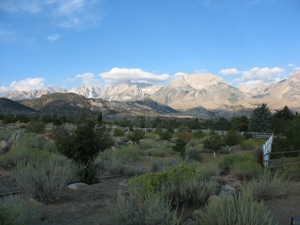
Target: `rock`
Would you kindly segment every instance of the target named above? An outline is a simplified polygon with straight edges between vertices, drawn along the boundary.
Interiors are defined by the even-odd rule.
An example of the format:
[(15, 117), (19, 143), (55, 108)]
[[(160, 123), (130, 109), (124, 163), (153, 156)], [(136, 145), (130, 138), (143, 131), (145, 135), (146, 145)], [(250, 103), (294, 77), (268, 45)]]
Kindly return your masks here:
[(236, 189), (230, 185), (227, 184), (222, 186), (222, 190), (228, 192), (236, 192)]
[(82, 189), (84, 187), (88, 185), (86, 183), (82, 183), (78, 182), (80, 183), (76, 183), (70, 184), (69, 183), (68, 188), (76, 190), (78, 189)]
[(7, 141), (3, 140), (0, 142), (0, 154), (2, 154), (8, 151), (10, 147), (9, 143)]
[(118, 183), (118, 184), (123, 187), (128, 187), (129, 185), (127, 180), (124, 180)]
[(213, 204), (218, 203), (222, 200), (221, 199), (220, 197), (216, 195), (213, 195), (208, 198), (208, 202)]
[(14, 146), (16, 143), (20, 138), (21, 134), (20, 130), (17, 130), (11, 137), (8, 141), (9, 145), (10, 145), (10, 147)]
[(202, 217), (204, 213), (203, 212), (202, 210), (198, 209), (196, 209), (192, 214), (192, 218), (195, 222), (196, 221)]
[(197, 225), (197, 223), (193, 220), (189, 218), (190, 219), (188, 219), (182, 224), (187, 225)]

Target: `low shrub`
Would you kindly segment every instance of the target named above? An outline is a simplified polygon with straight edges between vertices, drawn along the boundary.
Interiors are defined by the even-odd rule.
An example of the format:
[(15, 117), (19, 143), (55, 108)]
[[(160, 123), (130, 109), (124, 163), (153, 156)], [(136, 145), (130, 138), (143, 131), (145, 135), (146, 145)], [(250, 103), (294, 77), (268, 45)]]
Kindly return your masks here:
[(242, 137), (233, 130), (229, 131), (228, 131), (224, 138), (225, 144), (229, 146), (232, 146), (240, 144), (242, 140)]
[(254, 198), (259, 201), (264, 200), (278, 198), (280, 198), (287, 195), (287, 194), (286, 190), (287, 182), (286, 176), (278, 171), (274, 173), (273, 173), (269, 170), (265, 170), (258, 178), (253, 180), (249, 182), (248, 188), (252, 191)]
[(251, 140), (244, 140), (246, 141), (242, 141), (240, 144), (240, 148), (243, 150), (254, 150), (256, 149), (256, 145), (254, 144), (253, 143)]
[(193, 147), (194, 148), (188, 148), (185, 152), (185, 159), (188, 160), (193, 160), (201, 162), (203, 161), (203, 157), (201, 153), (201, 150), (197, 148)]
[(2, 197), (0, 200), (0, 224), (11, 225), (35, 224), (39, 224), (40, 220), (41, 213), (41, 209), (40, 205), (31, 201), (31, 202), (22, 198), (19, 196), (8, 196), (6, 197)]
[(273, 225), (277, 224), (270, 215), (270, 214), (266, 206), (261, 202), (256, 202), (253, 197), (251, 192), (246, 191), (234, 196), (225, 196), (221, 197), (220, 201), (210, 201), (208, 205), (205, 208), (201, 217), (197, 222), (198, 225), (217, 224), (222, 224), (227, 225), (236, 224), (240, 225), (244, 224), (251, 225)]
[(212, 133), (210, 134), (205, 138), (203, 142), (205, 150), (206, 149), (210, 149), (214, 151), (218, 151), (223, 146), (225, 146), (225, 144), (221, 136), (215, 133)]
[(234, 163), (231, 168), (230, 171), (231, 174), (240, 180), (245, 180), (249, 181), (250, 180), (258, 177), (262, 171), (263, 170), (261, 166), (257, 163), (252, 161), (246, 161), (242, 162), (234, 162)]
[(208, 175), (201, 171), (196, 171), (195, 168), (184, 165), (180, 165), (175, 167), (171, 168), (165, 172), (150, 172), (134, 178), (130, 180), (130, 189), (137, 191), (143, 195), (144, 194), (149, 192), (153, 192), (155, 193), (160, 192), (169, 199), (172, 199), (172, 205), (175, 206), (179, 204), (184, 205), (203, 204), (210, 195), (215, 192), (215, 186), (211, 182), (207, 182)]
[(41, 202), (49, 203), (53, 203), (57, 201), (59, 193), (65, 186), (69, 182), (73, 180), (75, 175), (75, 168), (71, 162), (64, 157), (57, 155), (53, 155), (47, 160), (42, 160), (38, 158), (29, 162), (22, 162), (16, 166), (15, 175), (16, 181), (19, 187), (22, 188), (25, 193)]
[(30, 121), (27, 126), (25, 130), (27, 131), (25, 132), (39, 133), (43, 133), (46, 125), (44, 122), (40, 121)]
[(0, 167), (7, 169), (16, 167), (17, 164), (21, 162), (29, 162), (35, 159), (35, 158), (39, 158), (42, 160), (47, 160), (50, 156), (51, 155), (49, 152), (37, 149), (34, 149), (22, 146), (23, 145), (18, 145), (9, 151), (5, 154), (1, 156), (0, 161)]
[(249, 156), (245, 155), (236, 154), (232, 154), (224, 156), (224, 158), (219, 161), (218, 165), (221, 171), (221, 174), (227, 174), (229, 173), (231, 168), (235, 162), (242, 162), (249, 161), (253, 161), (253, 158)]
[(119, 192), (115, 203), (109, 202), (108, 209), (105, 220), (106, 224), (113, 225), (117, 224), (130, 225), (148, 225), (152, 224), (159, 225), (175, 225), (179, 224), (179, 220), (176, 216), (176, 211), (172, 211), (170, 202), (165, 199), (161, 194), (157, 193), (146, 193), (144, 200), (139, 199), (137, 194), (133, 193), (128, 197), (123, 196)]
[(118, 128), (115, 128), (113, 134), (115, 137), (123, 137), (125, 135), (125, 131)]

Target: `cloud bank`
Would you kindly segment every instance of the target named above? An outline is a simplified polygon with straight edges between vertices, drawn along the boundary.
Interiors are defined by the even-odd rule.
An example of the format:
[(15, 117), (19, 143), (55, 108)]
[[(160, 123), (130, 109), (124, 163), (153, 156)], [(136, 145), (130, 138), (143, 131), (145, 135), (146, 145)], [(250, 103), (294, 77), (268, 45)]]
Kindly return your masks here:
[(100, 75), (107, 85), (111, 85), (120, 83), (125, 82), (129, 80), (133, 82), (138, 82), (157, 83), (162, 82), (166, 80), (170, 77), (168, 74), (164, 74), (158, 75), (153, 73), (147, 72), (144, 71), (138, 68), (114, 68), (109, 71), (104, 73), (101, 73)]
[(83, 86), (90, 87), (88, 86), (94, 87), (98, 87), (102, 86), (99, 78), (96, 78), (94, 74), (92, 73), (82, 73), (84, 74), (79, 74), (74, 77), (77, 78), (82, 79), (82, 82)]
[(10, 85), (9, 90), (27, 91), (34, 90), (40, 90), (44, 88), (44, 83), (45, 79), (43, 78), (38, 77), (36, 78), (28, 78), (23, 80), (17, 81), (13, 81)]

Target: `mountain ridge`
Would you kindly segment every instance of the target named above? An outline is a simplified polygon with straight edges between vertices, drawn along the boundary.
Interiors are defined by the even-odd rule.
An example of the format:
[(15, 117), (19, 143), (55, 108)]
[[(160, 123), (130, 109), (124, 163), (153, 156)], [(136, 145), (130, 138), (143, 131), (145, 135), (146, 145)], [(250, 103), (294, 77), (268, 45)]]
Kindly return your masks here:
[(14, 100), (34, 99), (46, 95), (56, 93), (73, 93), (81, 95), (91, 99), (103, 99), (109, 101), (115, 101), (122, 102), (143, 100), (145, 98), (149, 98), (160, 104), (168, 106), (176, 110), (185, 111), (199, 107), (209, 110), (213, 110), (253, 108), (263, 103), (267, 103), (274, 110), (282, 108), (286, 105), (295, 110), (300, 110), (300, 72), (296, 72), (286, 79), (269, 85), (260, 86), (250, 91), (244, 91), (232, 86), (226, 82), (219, 76), (212, 74), (181, 74), (172, 81), (161, 87), (156, 85), (145, 83), (136, 83), (128, 82), (108, 87), (99, 88), (97, 87), (86, 87), (84, 86), (69, 90), (61, 88), (49, 87), (42, 90), (22, 91), (9, 92), (2, 97)]

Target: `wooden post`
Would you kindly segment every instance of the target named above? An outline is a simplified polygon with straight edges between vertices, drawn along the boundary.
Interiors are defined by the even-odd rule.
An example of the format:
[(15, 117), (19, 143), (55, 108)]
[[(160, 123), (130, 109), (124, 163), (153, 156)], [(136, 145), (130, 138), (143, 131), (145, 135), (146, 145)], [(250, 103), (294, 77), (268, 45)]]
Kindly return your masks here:
[(259, 163), (262, 167), (263, 165), (263, 152), (261, 148), (259, 147), (257, 150), (257, 163)]

